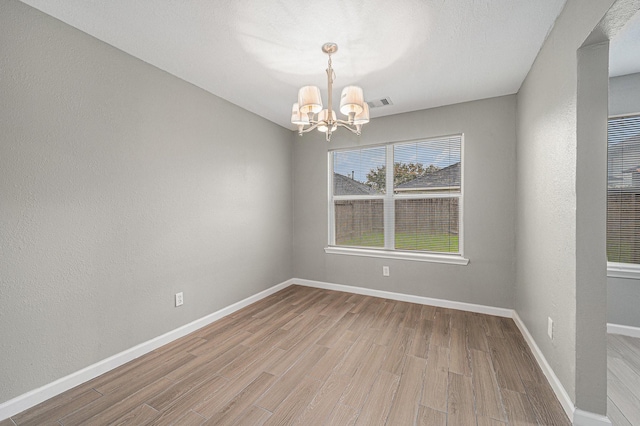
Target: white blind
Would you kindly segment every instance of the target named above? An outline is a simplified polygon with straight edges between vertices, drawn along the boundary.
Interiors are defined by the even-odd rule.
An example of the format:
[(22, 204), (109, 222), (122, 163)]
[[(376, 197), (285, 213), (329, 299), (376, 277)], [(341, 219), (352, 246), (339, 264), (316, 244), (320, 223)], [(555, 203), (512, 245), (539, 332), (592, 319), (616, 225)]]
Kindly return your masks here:
[(333, 171), (334, 175), (333, 184), (334, 195), (373, 195), (385, 193), (385, 182), (386, 150), (384, 146), (379, 146), (370, 148), (333, 152)]
[(461, 186), (461, 138), (459, 135), (450, 137), (419, 142), (398, 144), (394, 146), (394, 167), (395, 171), (394, 188), (395, 193), (408, 193), (412, 194), (429, 193), (460, 192)]
[(632, 116), (611, 118), (608, 122), (608, 181), (607, 204), (607, 254), (609, 262), (640, 264), (640, 115)]
[[(340, 246), (366, 247), (457, 254), (461, 253), (460, 236), (460, 212), (462, 191), (461, 134), (442, 138), (367, 148), (332, 152), (332, 202), (330, 206), (334, 228), (333, 244)], [(393, 169), (393, 181), (387, 181), (387, 168)]]
[(461, 193), (461, 135), (417, 142), (398, 144), (394, 146), (394, 192), (396, 196), (394, 209), (395, 219), (395, 249), (448, 253), (459, 253), (459, 230), (460, 210), (459, 197)]
[(384, 146), (346, 151), (337, 151), (333, 153), (333, 195), (343, 198), (334, 200), (335, 244), (340, 246), (373, 247), (384, 248), (384, 201), (382, 197), (386, 189), (385, 182), (386, 150)]

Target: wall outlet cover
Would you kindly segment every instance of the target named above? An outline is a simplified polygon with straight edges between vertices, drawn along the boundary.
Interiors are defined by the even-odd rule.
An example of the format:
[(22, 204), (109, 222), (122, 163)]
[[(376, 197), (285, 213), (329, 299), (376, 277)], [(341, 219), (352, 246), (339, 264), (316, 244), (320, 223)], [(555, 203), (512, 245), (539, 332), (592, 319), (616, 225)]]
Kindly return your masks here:
[(180, 292), (175, 294), (175, 306), (177, 307), (183, 305), (183, 292)]

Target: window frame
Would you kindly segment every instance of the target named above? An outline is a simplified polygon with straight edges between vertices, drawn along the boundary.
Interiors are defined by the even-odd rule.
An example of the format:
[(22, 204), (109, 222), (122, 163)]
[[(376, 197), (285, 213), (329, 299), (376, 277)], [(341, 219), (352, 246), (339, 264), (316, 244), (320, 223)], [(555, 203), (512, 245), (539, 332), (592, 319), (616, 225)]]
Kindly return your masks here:
[[(614, 278), (633, 279), (640, 280), (640, 264), (613, 262), (608, 261), (608, 255), (607, 258), (607, 278)], [(607, 129), (611, 119), (629, 118), (640, 117), (640, 112), (628, 113), (612, 115), (608, 116), (607, 121)], [(608, 210), (608, 193), (609, 179), (608, 181), (609, 171), (607, 166), (607, 212)], [(609, 143), (608, 132), (607, 134), (607, 165), (608, 163), (608, 149)], [(608, 239), (608, 232), (605, 233), (605, 238)], [(605, 225), (606, 227), (608, 224), (608, 217)]]
[[(324, 253), (331, 254), (361, 256), (368, 257), (465, 265), (469, 264), (469, 259), (464, 257), (464, 193), (465, 189), (464, 178), (464, 132), (434, 137), (422, 138), (336, 149), (328, 150), (328, 185), (327, 189), (328, 199), (328, 242)], [(453, 137), (460, 137), (460, 144), (461, 180), (459, 193), (409, 194), (397, 194), (393, 191), (386, 190), (384, 194), (374, 195), (333, 195), (333, 175), (334, 171), (333, 156), (334, 152), (342, 152), (379, 147), (385, 147), (386, 182), (390, 182), (393, 187), (394, 175), (394, 147), (398, 145), (439, 140)], [(430, 199), (437, 198), (458, 198), (458, 252), (452, 253), (404, 250), (392, 248), (395, 244), (395, 200)], [(384, 248), (378, 248), (346, 246), (335, 246), (335, 201), (346, 200), (375, 200), (384, 200)]]

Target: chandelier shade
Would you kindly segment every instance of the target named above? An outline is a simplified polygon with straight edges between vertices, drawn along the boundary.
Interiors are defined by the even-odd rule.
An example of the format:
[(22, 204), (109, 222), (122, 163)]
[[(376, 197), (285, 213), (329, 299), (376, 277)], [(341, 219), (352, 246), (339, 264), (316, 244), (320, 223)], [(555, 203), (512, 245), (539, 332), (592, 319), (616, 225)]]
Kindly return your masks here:
[(317, 86), (305, 86), (300, 89), (298, 95), (298, 102), (299, 108), (302, 113), (311, 113), (316, 114), (320, 112), (323, 108), (320, 90)]
[(324, 110), (319, 87), (311, 85), (300, 88), (298, 92), (298, 102), (292, 105), (291, 123), (296, 125), (300, 135), (316, 129), (326, 134), (326, 140), (330, 141), (332, 133), (339, 127), (343, 127), (359, 136), (363, 125), (369, 122), (369, 107), (365, 101), (362, 88), (353, 85), (345, 87), (341, 93), (339, 111), (346, 116), (346, 120), (336, 118), (336, 114), (332, 104), (334, 73), (332, 66), (331, 55), (339, 50), (335, 43), (325, 43), (322, 47), (323, 52), (329, 56), (327, 69), (328, 97), (327, 108)]
[(340, 105), (340, 112), (345, 115), (350, 115), (348, 114), (354, 113), (354, 115), (361, 113), (363, 110), (364, 100), (363, 91), (360, 87), (354, 86), (348, 86), (343, 89), (341, 96)]
[(367, 103), (364, 103), (362, 112), (356, 115), (354, 119), (354, 124), (358, 125), (362, 125), (368, 123), (369, 121), (369, 107)]
[(300, 125), (305, 125), (309, 124), (309, 119), (308, 114), (302, 113), (301, 112), (299, 108), (299, 104), (298, 103), (294, 103), (292, 109), (291, 121), (293, 124)]

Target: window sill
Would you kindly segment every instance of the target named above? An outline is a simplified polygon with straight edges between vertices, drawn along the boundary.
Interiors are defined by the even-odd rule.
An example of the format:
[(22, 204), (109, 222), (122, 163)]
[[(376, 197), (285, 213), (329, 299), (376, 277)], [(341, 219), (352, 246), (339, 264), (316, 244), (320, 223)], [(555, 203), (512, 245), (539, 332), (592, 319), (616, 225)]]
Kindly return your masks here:
[(324, 249), (327, 254), (349, 255), (380, 258), (404, 260), (428, 262), (462, 265), (467, 265), (470, 261), (460, 255), (444, 255), (429, 253), (418, 253), (402, 251), (397, 251), (344, 247), (329, 246)]
[(640, 265), (621, 263), (607, 262), (607, 277), (618, 278), (636, 279), (640, 280)]

